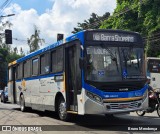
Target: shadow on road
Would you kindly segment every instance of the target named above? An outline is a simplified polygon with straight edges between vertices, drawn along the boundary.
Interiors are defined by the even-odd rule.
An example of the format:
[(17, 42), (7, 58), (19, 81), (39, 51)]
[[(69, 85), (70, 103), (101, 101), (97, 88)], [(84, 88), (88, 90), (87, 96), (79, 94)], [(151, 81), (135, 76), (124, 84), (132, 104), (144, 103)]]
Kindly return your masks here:
[[(67, 125), (63, 125), (63, 124), (67, 124), (62, 122), (62, 128), (64, 130), (68, 131), (72, 130), (83, 131), (101, 131), (105, 130), (112, 131), (127, 131), (128, 127), (140, 126), (147, 125), (153, 125), (155, 121), (156, 122), (160, 124), (160, 119), (155, 117), (147, 116), (142, 117), (129, 115), (130, 114), (125, 114), (127, 115), (116, 115), (113, 117), (107, 118), (106, 116), (102, 115), (90, 115), (80, 116), (80, 115), (72, 117), (70, 123), (73, 124), (69, 126)], [(36, 114), (40, 117), (48, 117), (58, 120), (60, 120), (55, 112), (45, 111), (45, 112), (29, 109), (27, 109), (26, 113), (32, 113)], [(14, 110), (20, 111), (20, 109), (18, 108), (14, 108)]]
[[(107, 118), (106, 116), (102, 115), (91, 115), (79, 116), (81, 115), (76, 116), (72, 116), (71, 121), (67, 123), (60, 121), (58, 121), (59, 119), (56, 113), (55, 112), (47, 111), (43, 112), (41, 111), (33, 110), (30, 108), (29, 107), (25, 113), (33, 113), (31, 114), (27, 114), (27, 118), (29, 118), (36, 117), (34, 118), (48, 117), (52, 119), (57, 120), (57, 123), (59, 127), (62, 127), (62, 131), (63, 130), (70, 131), (68, 130), (87, 131), (103, 130), (114, 131), (122, 131), (126, 130), (127, 132), (127, 128), (133, 126), (133, 128), (136, 124), (136, 126), (151, 125), (160, 125), (160, 118), (157, 116), (151, 116), (145, 115), (144, 117), (140, 117), (133, 114), (129, 115), (130, 114), (122, 115), (116, 115), (112, 118)], [(20, 110), (19, 106), (14, 107), (10, 107), (9, 103), (5, 103), (4, 105), (8, 106), (6, 107), (0, 107), (0, 110), (11, 110), (20, 111)], [(34, 116), (32, 115), (35, 114)], [(45, 119), (47, 118), (42, 118)], [(60, 129), (61, 131), (61, 128), (59, 128)]]
[[(128, 126), (130, 126), (140, 124), (144, 124), (144, 120), (140, 120), (140, 117), (133, 117), (129, 115), (117, 115), (112, 118), (107, 118), (106, 116), (102, 115), (86, 115), (84, 116), (73, 116), (70, 122), (68, 122), (74, 124), (69, 126), (62, 125), (64, 130), (69, 129), (70, 130), (76, 130), (89, 131), (94, 130), (92, 131), (99, 130), (105, 130), (120, 131), (121, 129), (123, 132), (125, 128), (127, 131)], [(45, 111), (45, 112), (28, 109), (27, 113), (32, 113), (37, 114), (41, 117), (49, 117), (54, 119), (59, 120), (59, 119), (56, 113), (55, 112)], [(14, 109), (17, 110), (21, 110), (19, 109)], [(141, 118), (143, 118), (142, 116)], [(66, 126), (66, 129), (65, 128)]]

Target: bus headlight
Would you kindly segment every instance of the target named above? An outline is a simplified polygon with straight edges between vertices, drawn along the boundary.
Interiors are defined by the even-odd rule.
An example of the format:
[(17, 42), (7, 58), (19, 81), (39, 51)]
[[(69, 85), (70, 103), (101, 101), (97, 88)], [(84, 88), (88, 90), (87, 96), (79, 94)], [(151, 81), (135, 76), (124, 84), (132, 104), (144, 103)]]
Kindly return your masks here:
[(102, 101), (101, 97), (98, 96), (90, 92), (86, 91), (86, 95), (91, 99), (99, 103), (103, 102)]

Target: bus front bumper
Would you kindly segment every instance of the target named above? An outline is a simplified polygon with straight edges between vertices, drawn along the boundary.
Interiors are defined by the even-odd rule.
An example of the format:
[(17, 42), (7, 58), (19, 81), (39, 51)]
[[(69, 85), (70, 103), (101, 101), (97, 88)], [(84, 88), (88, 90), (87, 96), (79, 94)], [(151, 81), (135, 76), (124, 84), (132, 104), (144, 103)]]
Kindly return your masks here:
[(145, 99), (133, 101), (124, 102), (110, 103), (103, 103), (101, 104), (94, 101), (88, 98), (85, 103), (85, 114), (118, 114), (128, 112), (132, 112), (144, 109), (147, 109), (148, 107), (148, 97), (145, 98)]

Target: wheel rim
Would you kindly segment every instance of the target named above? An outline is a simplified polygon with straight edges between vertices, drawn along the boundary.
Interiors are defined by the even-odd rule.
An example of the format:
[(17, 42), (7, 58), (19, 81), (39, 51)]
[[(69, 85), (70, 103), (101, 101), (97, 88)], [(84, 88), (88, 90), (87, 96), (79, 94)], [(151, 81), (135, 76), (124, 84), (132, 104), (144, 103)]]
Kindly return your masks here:
[(59, 113), (60, 117), (65, 118), (67, 114), (66, 110), (66, 106), (65, 102), (61, 102), (59, 106)]

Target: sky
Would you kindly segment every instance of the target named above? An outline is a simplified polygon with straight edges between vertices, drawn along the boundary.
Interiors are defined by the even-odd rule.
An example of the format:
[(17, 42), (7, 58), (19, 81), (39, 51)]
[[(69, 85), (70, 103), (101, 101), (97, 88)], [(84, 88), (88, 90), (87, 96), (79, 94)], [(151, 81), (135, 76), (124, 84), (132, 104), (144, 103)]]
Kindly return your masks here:
[(12, 47), (18, 47), (19, 50), (21, 46), (25, 52), (29, 51), (29, 48), (26, 40), (33, 34), (34, 30), (34, 26), (36, 25), (40, 31), (40, 37), (44, 39), (45, 39), (45, 43), (41, 48), (53, 43), (57, 41), (56, 40), (57, 33), (63, 33), (65, 37), (69, 36), (73, 30), (74, 27), (76, 27), (78, 22), (82, 23), (85, 19), (88, 19), (93, 12), (97, 14), (98, 15), (102, 15), (106, 12), (108, 12), (112, 13), (114, 10), (116, 6), (116, 0), (7, 0), (10, 1), (10, 2), (2, 11), (2, 5), (6, 0), (0, 0), (0, 15), (15, 14), (15, 16), (4, 18), (0, 21), (4, 22), (8, 20), (9, 21), (13, 24), (11, 28), (13, 33), (13, 38), (16, 38), (20, 41), (14, 40), (13, 41)]

